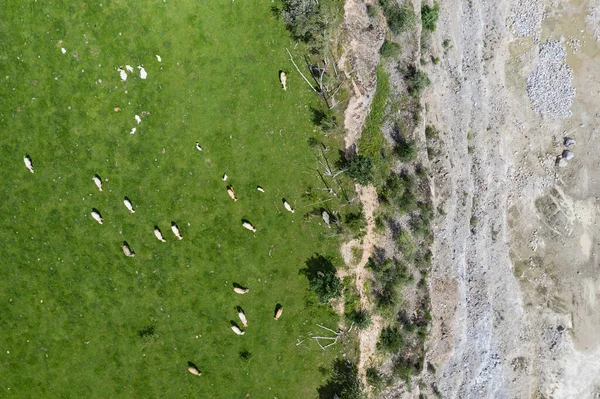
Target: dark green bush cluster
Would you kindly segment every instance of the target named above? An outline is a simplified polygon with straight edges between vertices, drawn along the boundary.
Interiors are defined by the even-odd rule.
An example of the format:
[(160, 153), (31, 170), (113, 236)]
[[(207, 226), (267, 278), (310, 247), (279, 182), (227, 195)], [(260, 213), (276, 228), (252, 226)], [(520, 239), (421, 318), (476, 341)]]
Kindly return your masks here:
[(354, 327), (360, 330), (366, 329), (370, 326), (371, 322), (371, 316), (367, 310), (361, 309), (354, 309), (345, 315), (348, 322), (354, 323)]
[(366, 379), (368, 384), (376, 389), (376, 390), (381, 388), (385, 382), (385, 380), (384, 376), (380, 373), (378, 369), (374, 367), (369, 367), (366, 371)]
[(395, 59), (400, 54), (401, 50), (401, 46), (398, 44), (393, 42), (386, 39), (382, 45), (380, 49), (380, 54), (384, 57), (389, 58), (393, 58)]
[(372, 180), (373, 176), (373, 163), (371, 158), (359, 155), (353, 157), (346, 161), (345, 165), (346, 173), (358, 183), (365, 185), (369, 184)]
[(283, 0), (283, 7), (282, 14), (286, 27), (290, 32), (293, 38), (297, 40), (302, 41), (311, 45), (317, 45), (321, 40), (322, 33), (326, 25), (325, 19), (322, 12), (321, 7), (319, 2), (314, 0)]
[(306, 276), (309, 281), (309, 287), (318, 297), (321, 303), (326, 303), (331, 299), (339, 297), (341, 295), (342, 287), (342, 282), (336, 275), (336, 269), (329, 258), (319, 254), (315, 254), (306, 261), (306, 268), (302, 269), (300, 272)]
[(436, 2), (433, 7), (430, 7), (424, 3), (422, 6), (421, 10), (422, 28), (428, 30), (432, 32), (436, 30), (438, 17), (439, 17), (439, 4)]
[(421, 93), (430, 83), (430, 81), (426, 73), (417, 69), (416, 67), (410, 67), (407, 72), (406, 77), (408, 88), (409, 93), (414, 97), (418, 97)]
[(410, 223), (412, 230), (413, 234), (417, 237), (425, 237), (431, 233), (430, 226), (431, 221), (434, 217), (434, 213), (432, 208), (429, 204), (421, 201), (418, 205), (419, 211), (417, 214), (412, 215)]
[(391, 309), (393, 305), (399, 303), (399, 287), (404, 284), (413, 280), (413, 277), (409, 274), (406, 266), (395, 260), (388, 259), (382, 262), (377, 262), (371, 257), (365, 267), (369, 268), (373, 274), (373, 294), (376, 306), (381, 310)]
[(404, 338), (401, 331), (395, 327), (388, 326), (381, 331), (379, 339), (377, 343), (377, 349), (390, 353), (394, 353), (401, 349), (404, 345)]
[(417, 16), (409, 3), (403, 3), (402, 5), (398, 5), (396, 0), (380, 0), (380, 4), (382, 7), (390, 30), (395, 34), (399, 34), (411, 30), (416, 26)]
[(403, 174), (391, 173), (384, 186), (380, 189), (379, 198), (381, 202), (397, 208), (400, 214), (408, 213), (417, 209), (417, 202), (415, 194), (415, 181), (413, 177), (409, 175)]
[(397, 143), (394, 149), (395, 153), (400, 161), (405, 162), (410, 162), (414, 160), (417, 156), (418, 152), (418, 148), (415, 142), (406, 140), (402, 140)]
[(338, 358), (334, 360), (332, 372), (331, 376), (327, 383), (317, 389), (319, 398), (332, 398), (337, 397), (347, 399), (364, 399), (365, 397), (364, 387), (358, 376), (358, 370), (355, 364), (347, 360)]

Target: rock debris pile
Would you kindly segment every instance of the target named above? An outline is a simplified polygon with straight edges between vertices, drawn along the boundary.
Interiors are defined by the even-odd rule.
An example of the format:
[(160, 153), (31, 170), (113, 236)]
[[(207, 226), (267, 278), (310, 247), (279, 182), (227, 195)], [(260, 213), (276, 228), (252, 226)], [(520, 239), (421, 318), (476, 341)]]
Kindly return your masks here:
[(572, 85), (573, 77), (573, 69), (566, 64), (566, 52), (564, 47), (560, 42), (554, 41), (550, 41), (540, 46), (539, 61), (537, 67), (529, 77), (527, 81), (527, 90), (534, 110), (544, 115), (548, 115), (563, 118), (571, 116), (571, 107), (575, 94), (575, 90)]

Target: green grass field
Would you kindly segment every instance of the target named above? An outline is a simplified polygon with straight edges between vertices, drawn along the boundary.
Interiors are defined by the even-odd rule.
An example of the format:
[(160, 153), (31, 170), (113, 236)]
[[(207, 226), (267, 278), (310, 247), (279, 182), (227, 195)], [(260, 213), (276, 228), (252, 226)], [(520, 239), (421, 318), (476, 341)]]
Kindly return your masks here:
[[(326, 378), (317, 369), (330, 366), (336, 346), (323, 352), (309, 336), (321, 331), (315, 323), (336, 327), (337, 317), (326, 307), (307, 304), (307, 279), (298, 272), (314, 252), (333, 256), (339, 266), (337, 238), (329, 236), (318, 218), (303, 218), (313, 207), (302, 195), (308, 186), (320, 184), (314, 171), (315, 157), (306, 140), (314, 134), (310, 110), (319, 101), (293, 70), (284, 47), (294, 47), (281, 21), (270, 12), (270, 1), (144, 1), (38, 2), (1, 1), (0, 38), (0, 245), (0, 397), (87, 398), (93, 397), (232, 398), (313, 398)], [(229, 320), (237, 320), (237, 305), (243, 306), (250, 324), (244, 337), (231, 332)], [(288, 70), (288, 92), (283, 91), (278, 82), (278, 69)], [(128, 64), (136, 69), (123, 83), (116, 68)], [(185, 239), (178, 241), (170, 232), (170, 222), (176, 220)], [(231, 288), (234, 281), (250, 288), (248, 295), (236, 295)], [(277, 302), (284, 305), (283, 318), (274, 322), (272, 313)], [(99, 193), (91, 179), (97, 172), (104, 180), (104, 191)], [(187, 372), (188, 361), (195, 363), (204, 374), (199, 378)], [(31, 155), (36, 174), (29, 173), (22, 161), (25, 154)], [(120, 245), (125, 239), (137, 255), (125, 258)], [(93, 207), (101, 212), (105, 222), (101, 226), (89, 216)], [(242, 228), (241, 219), (249, 219), (259, 231), (255, 234)], [(162, 244), (153, 235), (154, 224), (159, 226), (168, 242)], [(137, 211), (131, 215), (123, 204), (123, 196), (130, 197)], [(285, 198), (298, 210), (294, 215), (284, 210), (280, 199)], [(226, 184), (234, 185), (239, 201), (229, 200)], [(148, 74), (146, 81), (139, 78), (137, 66), (143, 64)], [(252, 354), (247, 362), (238, 354), (245, 349)], [(136, 114), (143, 117), (138, 126), (133, 118)], [(196, 140), (205, 151), (194, 149)], [(298, 337), (307, 341), (296, 347)]]

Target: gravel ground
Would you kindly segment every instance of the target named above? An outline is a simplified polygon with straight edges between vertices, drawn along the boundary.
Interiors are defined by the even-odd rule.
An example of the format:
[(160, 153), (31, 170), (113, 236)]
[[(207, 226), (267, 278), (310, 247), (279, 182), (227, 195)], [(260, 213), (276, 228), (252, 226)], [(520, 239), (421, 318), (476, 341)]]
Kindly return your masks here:
[(544, 8), (542, 2), (538, 0), (518, 0), (513, 4), (509, 19), (509, 25), (516, 36), (521, 37), (533, 36), (535, 41), (539, 40), (539, 36)]
[(563, 118), (571, 116), (571, 106), (573, 102), (575, 94), (575, 90), (572, 85), (573, 79), (573, 69), (566, 64), (566, 51), (564, 47), (560, 42), (554, 41), (550, 41), (540, 46), (539, 62), (536, 68), (527, 80), (527, 91), (534, 110), (540, 114)]

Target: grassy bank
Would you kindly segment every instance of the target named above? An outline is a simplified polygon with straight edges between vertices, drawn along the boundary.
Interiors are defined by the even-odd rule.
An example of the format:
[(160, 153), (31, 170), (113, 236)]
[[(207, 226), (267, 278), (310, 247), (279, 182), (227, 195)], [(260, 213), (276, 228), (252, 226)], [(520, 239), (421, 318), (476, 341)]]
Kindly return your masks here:
[[(1, 26), (2, 99), (0, 103), (1, 154), (0, 249), (4, 259), (0, 287), (0, 393), (20, 397), (190, 397), (223, 398), (262, 397), (312, 397), (327, 378), (317, 370), (330, 366), (336, 347), (323, 351), (309, 338), (319, 322), (334, 329), (338, 317), (307, 294), (308, 280), (298, 272), (315, 252), (330, 256), (338, 265), (337, 240), (316, 217), (304, 217), (316, 204), (304, 195), (307, 187), (321, 184), (315, 172), (315, 154), (306, 141), (315, 135), (310, 109), (320, 107), (319, 100), (291, 69), (285, 48), (290, 46), (289, 34), (265, 2), (118, 2), (53, 4), (39, 1), (31, 4), (5, 3)], [(243, 306), (250, 323), (243, 337), (230, 331), (230, 320), (238, 321), (235, 306)], [(122, 83), (116, 67), (131, 64), (136, 71)], [(168, 229), (172, 220), (177, 222), (185, 239), (177, 241)], [(278, 70), (288, 70), (288, 91), (280, 89)], [(251, 291), (243, 297), (232, 292), (233, 281), (248, 287)], [(36, 174), (30, 174), (22, 164), (25, 153), (32, 157)], [(90, 219), (91, 208), (97, 208), (105, 218), (103, 226)], [(104, 180), (104, 192), (98, 192), (91, 179), (97, 172)], [(125, 239), (137, 255), (127, 259), (120, 250)], [(124, 195), (131, 199), (137, 211), (131, 215), (122, 204)], [(153, 235), (153, 227), (158, 224), (168, 242), (160, 243)], [(241, 219), (249, 219), (257, 229), (256, 235), (242, 228)], [(281, 320), (273, 321), (275, 303), (285, 306)], [(191, 361), (204, 373), (197, 378), (186, 371)], [(225, 189), (231, 183), (240, 201), (232, 202)], [(294, 214), (284, 211), (282, 197), (297, 210)], [(143, 65), (149, 76), (141, 80), (136, 66)], [(142, 116), (138, 126), (133, 115)], [(195, 150), (197, 140), (204, 151)]]

